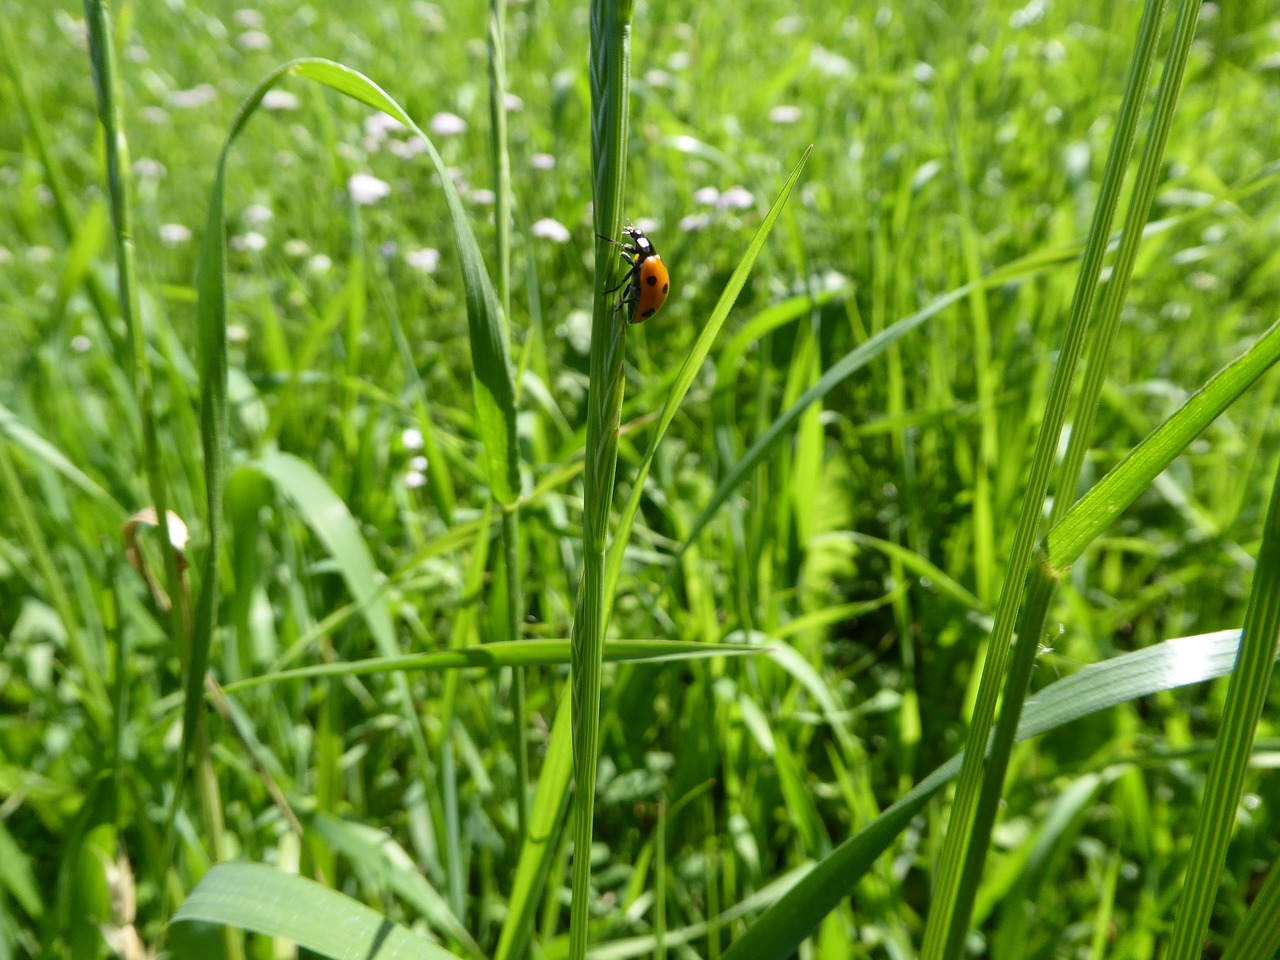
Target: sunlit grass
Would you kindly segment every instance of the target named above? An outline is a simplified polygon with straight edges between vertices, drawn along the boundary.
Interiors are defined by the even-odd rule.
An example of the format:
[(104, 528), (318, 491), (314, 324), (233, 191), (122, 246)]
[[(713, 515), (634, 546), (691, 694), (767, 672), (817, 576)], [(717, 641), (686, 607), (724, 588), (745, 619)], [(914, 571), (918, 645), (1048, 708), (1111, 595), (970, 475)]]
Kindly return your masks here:
[[(617, 214), (646, 226), (675, 281), (663, 313), (626, 334), (615, 490), (600, 574), (606, 661), (611, 640), (744, 644), (768, 654), (602, 666), (593, 848), (573, 855), (566, 729), (554, 737), (592, 494), (584, 482), (593, 274), (591, 102), (585, 10), (537, 2), (506, 4), (504, 111), (513, 215), (509, 275), (495, 223), (505, 195), (490, 110), (492, 53), (487, 6), (396, 2), (367, 13), (269, 2), (115, 8), (120, 103), (131, 161), (137, 311), (122, 312), (100, 134), (79, 7), (0, 6), (0, 347), (0, 636), (0, 955), (105, 956), (112, 936), (162, 944), (168, 912), (184, 901), (219, 855), (301, 874), (471, 957), (569, 956), (571, 865), (587, 865), (577, 901), (586, 939), (626, 956), (749, 956), (809, 935), (802, 957), (910, 955), (922, 944), (952, 802), (942, 782), (908, 793), (964, 746), (983, 656), (1138, 23), (1136, 5), (998, 5), (951, 19), (935, 7), (635, 6), (625, 188)], [(974, 901), (971, 941), (1000, 956), (1146, 958), (1172, 931), (1226, 687), (1172, 687), (1222, 674), (1219, 660), (1172, 660), (1140, 704), (1072, 714), (1064, 727), (1017, 746)], [(1278, 319), (1274, 11), (1250, 2), (1203, 10), (1082, 466), (1083, 494)], [(1278, 455), (1271, 335), (1185, 410), (1236, 400), (1199, 435), (1175, 421), (1105, 484), (1125, 509), (1087, 500), (1043, 541), (1060, 582), (1031, 673), (1031, 692), (1123, 653), (1243, 624)], [(476, 405), (477, 316), (439, 175), (412, 133), (319, 85), (292, 79), (272, 90), (231, 156), (226, 179), (226, 466), (221, 572), (208, 627), (210, 673), (233, 693), (205, 700), (212, 810), (187, 789), (167, 843), (182, 737), (182, 633), (126, 558), (120, 527), (159, 497), (192, 529), (185, 577), (199, 597), (209, 538), (195, 280), (218, 153), (252, 85), (294, 56), (324, 57), (371, 77), (436, 144), (506, 324), (484, 370), (515, 377), (510, 399)], [(1215, 893), (1209, 949), (1225, 948), (1276, 859), (1275, 786), (1237, 755), (1245, 798), (1215, 813), (1236, 828)], [(815, 149), (730, 312), (714, 308), (808, 144)], [(783, 895), (804, 866), (830, 855), (821, 892), (795, 913)], [(388, 654), (420, 655), (468, 669), (363, 672)], [(156, 530), (141, 531), (153, 580), (176, 591)], [(149, 405), (154, 407), (158, 457), (145, 452)], [(109, 896), (125, 890), (138, 905), (126, 915)], [(509, 653), (515, 633), (540, 644)]]

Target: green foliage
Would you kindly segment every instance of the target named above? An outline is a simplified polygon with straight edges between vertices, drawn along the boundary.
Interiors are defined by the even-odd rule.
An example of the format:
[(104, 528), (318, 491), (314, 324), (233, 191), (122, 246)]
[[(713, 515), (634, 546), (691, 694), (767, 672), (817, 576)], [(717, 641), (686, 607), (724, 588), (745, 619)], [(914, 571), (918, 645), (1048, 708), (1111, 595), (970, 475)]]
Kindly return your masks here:
[[(0, 2), (0, 646), (0, 956), (274, 956), (277, 936), (324, 956), (832, 958), (939, 954), (1023, 957), (1269, 956), (1277, 948), (1276, 729), (1263, 704), (1274, 688), (1278, 332), (1276, 11), (1256, 0), (1204, 7), (1188, 1), (1161, 32), (1140, 5), (1003, 3), (953, 11), (930, 5), (556, 3), (176, 4), (49, 5)], [(653, 321), (624, 329), (607, 293), (617, 252), (601, 241), (629, 217), (647, 229), (672, 273), (672, 297)], [(1152, 97), (1125, 79), (1140, 35), (1153, 40)], [(966, 737), (992, 751), (954, 800)], [(176, 512), (191, 539), (169, 543), (146, 508)], [(1078, 385), (1062, 359), (1085, 357)]]

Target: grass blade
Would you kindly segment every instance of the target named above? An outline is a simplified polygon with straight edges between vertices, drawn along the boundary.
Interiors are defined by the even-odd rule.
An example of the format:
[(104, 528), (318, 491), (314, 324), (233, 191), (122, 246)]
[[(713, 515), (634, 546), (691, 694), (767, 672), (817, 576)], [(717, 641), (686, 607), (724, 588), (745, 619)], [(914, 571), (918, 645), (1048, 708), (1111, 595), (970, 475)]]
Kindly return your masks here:
[(183, 932), (175, 927), (185, 922), (203, 921), (290, 940), (302, 947), (334, 960), (457, 960), (457, 956), (398, 925), (360, 903), (308, 879), (259, 864), (237, 862), (214, 865), (175, 914), (171, 936), (180, 955)]
[[(1026, 703), (1016, 737), (1019, 742), (1065, 726), (1102, 710), (1161, 692), (1200, 683), (1226, 675), (1234, 669), (1240, 631), (1232, 630), (1173, 640), (1089, 666), (1045, 688)], [(724, 960), (786, 960), (848, 894), (859, 880), (930, 799), (962, 770), (963, 752), (949, 759), (879, 816), (823, 859), (755, 922), (724, 954)]]
[(1224, 411), (1280, 359), (1280, 321), (1277, 321), (1251, 346), (1212, 378), (1084, 495), (1049, 533), (1046, 542), (1046, 561), (1055, 570), (1064, 571), (1078, 559), (1088, 545), (1125, 509)]
[(1187, 873), (1167, 955), (1168, 960), (1189, 960), (1202, 955), (1204, 936), (1217, 895), (1258, 725), (1266, 702), (1276, 655), (1276, 639), (1280, 632), (1280, 470), (1277, 470), (1243, 627), (1237, 666), (1230, 680), (1223, 709), (1222, 722), (1206, 782), (1187, 867)]

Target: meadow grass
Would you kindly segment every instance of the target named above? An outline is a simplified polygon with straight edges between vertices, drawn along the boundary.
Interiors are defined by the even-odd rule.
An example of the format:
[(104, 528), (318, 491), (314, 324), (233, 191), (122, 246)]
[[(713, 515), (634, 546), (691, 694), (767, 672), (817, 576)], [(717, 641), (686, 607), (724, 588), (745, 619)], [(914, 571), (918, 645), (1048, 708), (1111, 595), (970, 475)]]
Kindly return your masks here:
[[(509, 3), (297, 6), (266, 0), (258, 6), (0, 5), (1, 493), (8, 507), (0, 533), (0, 956), (277, 956), (279, 937), (326, 956), (521, 957), (1268, 957), (1280, 949), (1273, 722), (1264, 714), (1280, 610), (1280, 495), (1276, 483), (1280, 142), (1273, 13), (1264, 3), (1143, 5), (824, 6)], [(601, 241), (629, 217), (647, 229), (673, 274), (672, 297), (653, 321), (624, 329), (607, 296), (617, 255)], [(169, 509), (191, 533), (174, 545), (150, 527)]]

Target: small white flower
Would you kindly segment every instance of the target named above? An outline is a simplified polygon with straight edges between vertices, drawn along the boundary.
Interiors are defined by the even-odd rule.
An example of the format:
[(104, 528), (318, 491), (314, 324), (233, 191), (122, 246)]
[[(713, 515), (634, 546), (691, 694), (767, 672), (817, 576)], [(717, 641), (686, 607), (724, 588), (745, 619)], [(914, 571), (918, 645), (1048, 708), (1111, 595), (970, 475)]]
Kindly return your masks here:
[(140, 64), (149, 62), (149, 53), (146, 48), (138, 44), (131, 44), (125, 48), (125, 56), (131, 62)]
[(530, 160), (532, 167), (536, 170), (552, 170), (556, 165), (556, 160), (554, 156), (546, 153), (536, 153), (531, 156)]
[(424, 474), (415, 470), (411, 470), (405, 473), (404, 481), (405, 486), (411, 489), (418, 489), (425, 485), (426, 479)]
[(400, 121), (383, 112), (378, 112), (367, 117), (363, 122), (363, 129), (366, 136), (380, 140), (385, 138), (388, 134), (402, 131), (407, 129)]
[(426, 473), (428, 466), (428, 458), (421, 455), (412, 457), (409, 463), (410, 469)]
[(289, 91), (277, 89), (272, 89), (265, 94), (262, 104), (265, 109), (273, 111), (290, 111), (298, 109), (300, 105), (300, 100), (296, 95)]
[(643, 217), (635, 219), (634, 226), (646, 234), (655, 234), (659, 232), (660, 224), (656, 219), (647, 217)]
[(176, 223), (162, 224), (158, 231), (162, 244), (168, 247), (176, 247), (189, 242), (192, 236), (191, 230), (184, 225)]
[(668, 58), (667, 65), (670, 70), (675, 71), (680, 71), (685, 69), (691, 64), (691, 55), (686, 51), (677, 51)]
[(307, 263), (307, 270), (312, 273), (317, 275), (326, 273), (332, 268), (332, 262), (329, 256), (322, 253), (312, 256)]
[(583, 354), (588, 353), (590, 349), (592, 316), (587, 310), (574, 310), (569, 313), (564, 323), (560, 324), (556, 330), (556, 335), (567, 340), (573, 349)]
[(234, 11), (232, 17), (234, 23), (243, 28), (258, 28), (262, 26), (264, 22), (262, 13), (256, 9), (248, 8), (244, 8)]
[(248, 51), (256, 51), (269, 50), (273, 44), (270, 38), (265, 32), (260, 30), (249, 30), (238, 35), (235, 42), (242, 49)]
[(146, 122), (152, 125), (159, 126), (167, 124), (170, 119), (169, 112), (162, 107), (154, 105), (143, 107), (140, 112), (141, 118)]
[(36, 245), (28, 248), (26, 252), (28, 260), (34, 263), (43, 264), (48, 263), (54, 259), (54, 251), (50, 247), (42, 245)]
[(404, 252), (404, 260), (407, 265), (422, 272), (430, 274), (437, 271), (440, 260), (440, 252), (433, 248), (424, 248)]
[(430, 130), (440, 136), (448, 136), (462, 134), (467, 130), (467, 123), (463, 118), (450, 112), (441, 112), (434, 115), (430, 121)]
[(441, 9), (437, 4), (421, 0), (417, 0), (411, 6), (412, 11), (428, 32), (442, 32), (445, 28), (445, 21)]
[(571, 237), (570, 230), (557, 220), (550, 218), (542, 218), (531, 225), (531, 236), (550, 240), (556, 243), (564, 243), (569, 241)]
[(307, 255), (312, 251), (309, 245), (306, 241), (299, 239), (290, 239), (284, 243), (283, 248), (284, 255), (294, 258), (299, 258)]
[(694, 194), (692, 199), (697, 203), (709, 206), (715, 206), (720, 198), (720, 192), (715, 186), (707, 186), (698, 189)]
[(391, 191), (390, 184), (370, 174), (358, 173), (349, 178), (347, 185), (351, 199), (358, 205), (371, 205), (387, 197)]
[(518, 112), (524, 109), (524, 101), (518, 95), (511, 93), (507, 93), (504, 97), (504, 105), (506, 110), (512, 112)]
[(382, 243), (378, 248), (379, 255), (386, 259), (394, 258), (398, 252), (399, 248), (398, 243), (393, 240), (389, 240)]
[(717, 201), (717, 207), (722, 210), (730, 210), (734, 209), (741, 210), (752, 208), (755, 204), (754, 196), (742, 186), (735, 185), (724, 192)]
[(402, 443), (406, 449), (413, 450), (420, 450), (423, 446), (423, 438), (421, 432), (416, 428), (410, 427), (402, 431), (401, 438)]
[(247, 328), (239, 324), (228, 324), (226, 331), (226, 335), (228, 343), (242, 343), (247, 342), (249, 335)]
[(703, 213), (701, 214), (692, 214), (680, 219), (679, 226), (682, 232), (694, 232), (705, 228), (712, 223), (712, 218), (710, 214)]
[(262, 226), (271, 221), (274, 215), (270, 208), (262, 204), (253, 204), (246, 208), (242, 213), (242, 219), (245, 224), (252, 226)]
[(73, 337), (70, 342), (71, 349), (78, 353), (84, 353), (91, 349), (93, 345), (91, 339), (87, 336), (81, 334)]
[(415, 136), (407, 140), (394, 140), (390, 141), (388, 148), (391, 153), (400, 159), (410, 159), (427, 150), (426, 143), (420, 138)]
[(243, 235), (230, 238), (230, 245), (233, 249), (242, 251), (257, 252), (263, 250), (266, 245), (266, 239), (262, 234), (255, 231), (248, 231)]
[(147, 157), (142, 157), (133, 163), (133, 173), (140, 179), (160, 179), (166, 176), (167, 171), (164, 165), (157, 160)]
[(8, 249), (4, 247), (0, 247), (0, 265), (6, 265), (12, 262), (13, 258), (12, 252)]
[(492, 190), (482, 188), (478, 188), (469, 192), (467, 199), (474, 203), (481, 205), (491, 205), (496, 201), (496, 196)]
[(771, 109), (769, 113), (769, 118), (772, 123), (780, 125), (791, 124), (798, 122), (801, 117), (801, 110), (798, 106), (790, 105), (780, 105)]
[(176, 109), (194, 109), (208, 104), (217, 97), (217, 90), (210, 84), (206, 83), (190, 89), (170, 92), (166, 98), (169, 105)]

